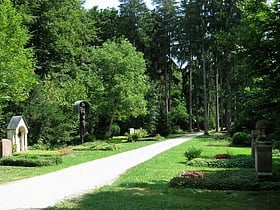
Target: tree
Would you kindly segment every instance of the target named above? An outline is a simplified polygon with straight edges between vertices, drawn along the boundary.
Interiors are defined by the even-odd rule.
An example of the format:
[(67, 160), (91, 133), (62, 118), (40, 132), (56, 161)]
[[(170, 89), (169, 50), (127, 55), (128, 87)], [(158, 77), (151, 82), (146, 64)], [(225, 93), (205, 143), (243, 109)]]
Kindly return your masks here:
[(249, 0), (241, 4), (242, 16), (241, 22), (238, 28), (236, 28), (235, 35), (236, 50), (238, 61), (236, 67), (239, 77), (239, 89), (236, 90), (238, 100), (237, 107), (241, 117), (235, 122), (236, 129), (245, 126), (254, 130), (254, 125), (257, 120), (264, 118), (279, 124), (279, 116), (280, 98), (278, 85), (280, 80), (279, 69), (280, 60), (279, 55), (279, 42), (280, 38), (279, 34), (280, 30), (280, 20), (276, 5), (277, 0), (270, 6), (264, 1), (255, 1)]
[[(121, 32), (122, 32), (119, 28), (120, 21), (122, 21), (119, 17), (118, 12), (119, 11), (113, 8), (111, 9), (104, 9), (100, 10), (96, 7), (91, 8), (87, 13), (88, 23), (90, 29), (93, 29), (93, 33), (94, 31), (96, 35), (97, 36), (92, 38), (88, 43), (92, 46), (101, 46), (105, 41), (110, 40), (121, 37)], [(90, 35), (92, 33), (90, 33), (86, 35)]]
[(34, 73), (34, 69), (35, 63), (33, 56), (33, 52), (31, 48), (24, 48), (29, 39), (28, 31), (23, 27), (22, 22), (22, 16), (13, 8), (12, 3), (8, 0), (2, 0), (0, 6), (0, 51), (1, 49), (0, 58), (0, 110), (4, 107), (7, 102), (18, 103), (26, 100), (29, 96), (31, 90), (36, 81)]
[(77, 100), (82, 100), (87, 99), (87, 95), (84, 78), (91, 64), (89, 60), (90, 44), (96, 40), (96, 31), (93, 22), (89, 20), (79, 0), (69, 1), (64, 0), (60, 1), (48, 0), (43, 1), (37, 0), (13, 0), (14, 4), (24, 15), (25, 24), (32, 35), (28, 43), (34, 50), (37, 63), (35, 72), (38, 76), (40, 80), (31, 94), (25, 106), (21, 106), (21, 111), (25, 114), (29, 123), (33, 128), (30, 132), (30, 139), (34, 144), (39, 140), (50, 146), (69, 144), (73, 139), (77, 130), (78, 125), (75, 121), (75, 116), (72, 109), (73, 103)]
[(93, 61), (96, 66), (95, 70), (98, 77), (102, 84), (103, 92), (99, 95), (97, 107), (99, 117), (103, 119), (102, 124), (106, 125), (107, 129), (117, 120), (123, 120), (132, 116), (133, 118), (146, 113), (146, 104), (145, 95), (148, 89), (148, 82), (145, 73), (146, 68), (142, 53), (136, 51), (136, 49), (126, 40), (120, 39), (115, 42), (109, 41), (105, 42), (102, 47), (96, 48), (93, 53)]

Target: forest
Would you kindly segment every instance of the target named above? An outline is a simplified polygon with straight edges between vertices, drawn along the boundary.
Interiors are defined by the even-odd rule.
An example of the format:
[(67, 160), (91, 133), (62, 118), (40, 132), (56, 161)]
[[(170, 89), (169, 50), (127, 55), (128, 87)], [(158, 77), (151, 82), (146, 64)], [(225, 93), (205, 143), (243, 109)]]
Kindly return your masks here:
[(171, 133), (198, 130), (202, 129), (206, 135), (212, 130), (233, 132), (253, 130), (258, 119), (271, 121), (273, 130), (270, 136), (274, 142), (275, 147), (280, 147), (280, 69), (280, 5), (278, 1), (269, 2), (261, 0), (153, 0), (154, 9), (149, 9), (143, 0), (120, 0), (119, 9), (112, 8), (102, 9), (97, 8), (85, 9), (81, 0), (0, 0), (0, 138), (6, 138), (6, 127), (13, 115), (23, 115), (29, 126), (29, 145), (44, 145), (47, 149), (72, 144), (79, 144), (79, 119), (73, 110), (74, 101), (85, 100), (90, 104), (91, 112), (86, 117), (86, 128), (89, 140), (109, 138), (113, 136), (126, 133), (129, 128), (144, 128), (150, 136), (159, 135), (165, 136)]

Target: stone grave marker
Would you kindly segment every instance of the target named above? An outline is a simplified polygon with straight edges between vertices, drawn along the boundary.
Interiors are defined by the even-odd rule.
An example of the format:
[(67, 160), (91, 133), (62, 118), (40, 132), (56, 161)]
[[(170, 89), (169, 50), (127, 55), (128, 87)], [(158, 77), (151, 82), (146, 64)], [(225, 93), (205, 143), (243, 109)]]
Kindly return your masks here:
[(7, 139), (2, 139), (0, 142), (0, 157), (3, 157), (12, 156), (12, 144), (11, 140)]

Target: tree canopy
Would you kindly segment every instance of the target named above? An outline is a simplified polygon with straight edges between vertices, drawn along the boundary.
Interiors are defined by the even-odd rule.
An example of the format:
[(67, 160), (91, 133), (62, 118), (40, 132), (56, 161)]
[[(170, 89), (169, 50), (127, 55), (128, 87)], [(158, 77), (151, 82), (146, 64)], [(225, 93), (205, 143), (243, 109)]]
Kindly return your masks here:
[(6, 106), (8, 102), (16, 103), (24, 101), (28, 98), (31, 90), (36, 81), (36, 78), (34, 73), (35, 61), (33, 54), (33, 49), (25, 47), (30, 37), (28, 34), (28, 30), (22, 25), (22, 15), (16, 11), (13, 7), (12, 3), (8, 0), (2, 0), (0, 6), (0, 76), (0, 109)]
[(280, 12), (275, 1), (269, 4), (264, 0), (241, 0), (229, 1), (209, 0), (153, 1), (155, 8), (149, 10), (143, 0), (121, 0), (119, 9), (101, 9), (97, 7), (87, 10), (82, 7), (82, 1), (54, 0), (2, 0), (0, 6), (1, 11), (0, 18), (0, 109), (2, 113), (0, 120), (3, 137), (5, 124), (13, 114), (24, 114), (32, 129), (30, 133), (32, 144), (42, 143), (51, 146), (75, 143), (78, 135), (78, 118), (73, 112), (73, 103), (78, 100), (86, 100), (91, 104), (92, 112), (87, 117), (86, 128), (92, 138), (108, 133), (113, 126), (119, 126), (121, 132), (125, 133), (129, 127), (143, 127), (151, 135), (159, 134), (164, 135), (183, 130), (204, 129), (205, 133), (214, 128), (218, 131), (224, 129), (233, 133), (243, 128), (254, 129), (256, 121), (263, 118), (275, 122), (275, 132), (279, 132), (280, 107), (279, 82), (279, 41)]

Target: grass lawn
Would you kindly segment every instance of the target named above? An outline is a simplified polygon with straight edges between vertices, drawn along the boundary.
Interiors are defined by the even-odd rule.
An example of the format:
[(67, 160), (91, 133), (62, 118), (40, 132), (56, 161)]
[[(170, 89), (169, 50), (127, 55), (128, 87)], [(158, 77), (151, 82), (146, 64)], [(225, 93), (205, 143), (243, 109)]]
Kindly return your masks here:
[[(232, 155), (244, 154), (249, 156), (251, 148), (230, 147), (227, 140), (213, 138), (211, 137), (205, 137), (197, 138), (174, 148), (155, 157), (150, 160), (131, 169), (123, 175), (112, 185), (103, 187), (91, 193), (76, 199), (68, 200), (58, 204), (54, 207), (48, 209), (51, 210), (57, 209), (110, 210), (140, 210), (147, 209), (155, 210), (204, 209), (219, 209), (230, 210), (234, 209), (251, 210), (260, 210), (279, 209), (280, 201), (280, 191), (254, 191), (216, 190), (181, 188), (173, 188), (168, 185), (169, 181), (175, 176), (179, 175), (184, 170), (211, 170), (216, 171), (228, 169), (206, 168), (202, 168), (187, 166), (184, 153), (188, 147), (193, 146), (199, 147), (203, 149), (201, 156), (213, 156), (219, 153), (226, 153)], [(240, 172), (254, 175), (254, 168), (248, 169), (235, 168), (236, 174), (236, 184), (238, 184), (238, 178)]]
[[(38, 167), (30, 167), (8, 166), (0, 166), (0, 184), (9, 182), (30, 177), (47, 173), (55, 171), (75, 165), (89, 161), (98, 159), (109, 156), (115, 154), (127, 151), (145, 146), (158, 142), (158, 140), (151, 139), (146, 141), (140, 141), (129, 143), (121, 143), (121, 140), (115, 139), (111, 141), (120, 147), (116, 150), (108, 151), (95, 150), (97, 151), (76, 151), (70, 149), (70, 154), (63, 156), (63, 160), (62, 164), (52, 166)], [(174, 136), (170, 136), (167, 138), (171, 138)]]

